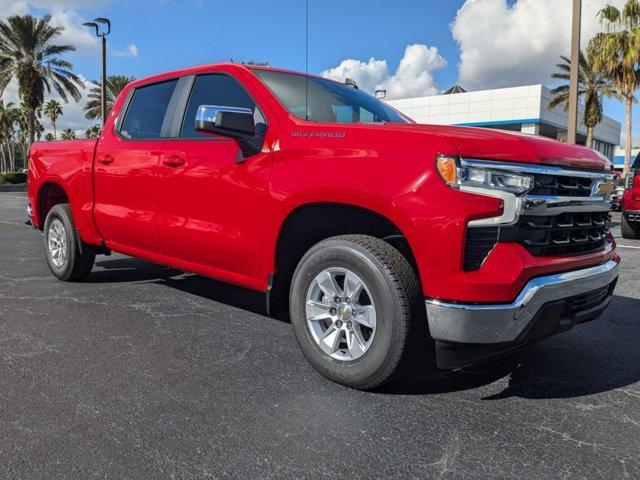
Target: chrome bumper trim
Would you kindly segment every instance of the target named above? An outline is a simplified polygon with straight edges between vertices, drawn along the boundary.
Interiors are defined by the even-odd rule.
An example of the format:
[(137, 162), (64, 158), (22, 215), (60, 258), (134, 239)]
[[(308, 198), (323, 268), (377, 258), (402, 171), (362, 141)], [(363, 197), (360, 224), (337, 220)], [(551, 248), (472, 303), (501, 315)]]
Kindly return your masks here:
[(611, 260), (601, 265), (532, 279), (527, 283), (514, 302), (506, 304), (465, 304), (446, 302), (435, 299), (429, 299), (425, 301), (431, 336), (436, 340), (463, 343), (486, 344), (509, 342), (515, 341), (544, 304), (552, 301), (559, 300), (595, 290), (611, 284), (618, 277), (618, 262)]
[(526, 215), (543, 216), (556, 215), (560, 213), (571, 212), (606, 212), (611, 210), (612, 206), (612, 201), (599, 196), (593, 197), (568, 197), (528, 195), (524, 199), (522, 213)]
[(575, 169), (537, 164), (510, 162), (505, 162), (489, 160), (485, 160), (462, 157), (461, 164), (465, 166), (475, 166), (493, 169), (497, 169), (520, 173), (530, 173), (550, 175), (569, 176), (574, 176), (595, 179), (615, 179), (615, 174), (605, 171), (585, 170)]

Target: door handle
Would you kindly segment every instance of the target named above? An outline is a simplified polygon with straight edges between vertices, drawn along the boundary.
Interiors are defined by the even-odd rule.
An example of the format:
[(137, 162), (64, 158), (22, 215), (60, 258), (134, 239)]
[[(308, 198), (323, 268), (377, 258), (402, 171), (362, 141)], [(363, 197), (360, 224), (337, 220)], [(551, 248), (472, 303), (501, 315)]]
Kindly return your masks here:
[(184, 158), (177, 155), (170, 155), (172, 156), (165, 157), (163, 160), (163, 164), (170, 167), (179, 167), (184, 165), (185, 164), (185, 160)]
[(114, 160), (113, 157), (109, 155), (105, 155), (105, 156), (99, 159), (99, 162), (105, 165), (109, 165), (109, 164), (113, 163)]

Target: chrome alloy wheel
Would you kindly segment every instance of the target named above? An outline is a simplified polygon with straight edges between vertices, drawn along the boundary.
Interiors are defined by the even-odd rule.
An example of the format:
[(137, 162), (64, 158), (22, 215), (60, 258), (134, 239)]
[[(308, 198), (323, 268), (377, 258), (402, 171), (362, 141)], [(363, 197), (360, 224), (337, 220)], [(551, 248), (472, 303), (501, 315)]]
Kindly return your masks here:
[(64, 226), (59, 219), (55, 218), (49, 226), (48, 233), (48, 249), (51, 260), (55, 267), (60, 268), (66, 264), (68, 256), (68, 245)]
[(344, 268), (333, 267), (324, 270), (318, 274), (310, 284), (306, 297), (306, 316), (308, 328), (317, 344), (324, 352), (333, 358), (344, 361), (352, 361), (364, 355), (372, 345), (376, 330), (376, 313), (373, 298), (369, 290), (362, 280), (354, 273)]

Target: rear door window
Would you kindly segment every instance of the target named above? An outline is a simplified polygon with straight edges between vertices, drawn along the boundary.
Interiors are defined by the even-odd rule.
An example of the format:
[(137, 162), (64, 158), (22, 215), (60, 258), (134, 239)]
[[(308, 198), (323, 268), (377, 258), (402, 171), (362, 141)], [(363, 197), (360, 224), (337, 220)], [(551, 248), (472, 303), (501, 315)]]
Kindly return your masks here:
[(151, 139), (160, 138), (163, 125), (169, 104), (178, 80), (174, 79), (169, 81), (145, 86), (135, 89), (132, 97), (119, 133), (126, 138), (131, 139)]

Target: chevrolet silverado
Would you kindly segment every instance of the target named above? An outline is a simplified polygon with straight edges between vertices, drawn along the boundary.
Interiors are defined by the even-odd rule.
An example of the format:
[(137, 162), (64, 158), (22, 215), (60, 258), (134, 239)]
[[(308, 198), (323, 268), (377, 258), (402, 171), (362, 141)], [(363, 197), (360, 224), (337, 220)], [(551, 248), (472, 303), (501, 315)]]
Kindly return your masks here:
[(608, 225), (613, 176), (607, 159), (596, 151), (536, 136), (487, 129), (417, 124), (383, 102), (359, 90), (356, 85), (283, 70), (234, 64), (215, 64), (166, 73), (131, 82), (117, 98), (98, 139), (35, 143), (29, 152), (28, 191), (30, 224), (43, 231), (46, 261), (57, 279), (76, 282), (90, 274), (96, 255), (117, 252), (264, 292), (269, 313), (289, 309), (294, 334), (306, 358), (324, 377), (355, 388), (370, 389), (394, 380), (418, 348), (428, 348), (439, 368), (452, 369), (485, 362), (599, 316), (609, 303), (617, 279), (619, 258)]

